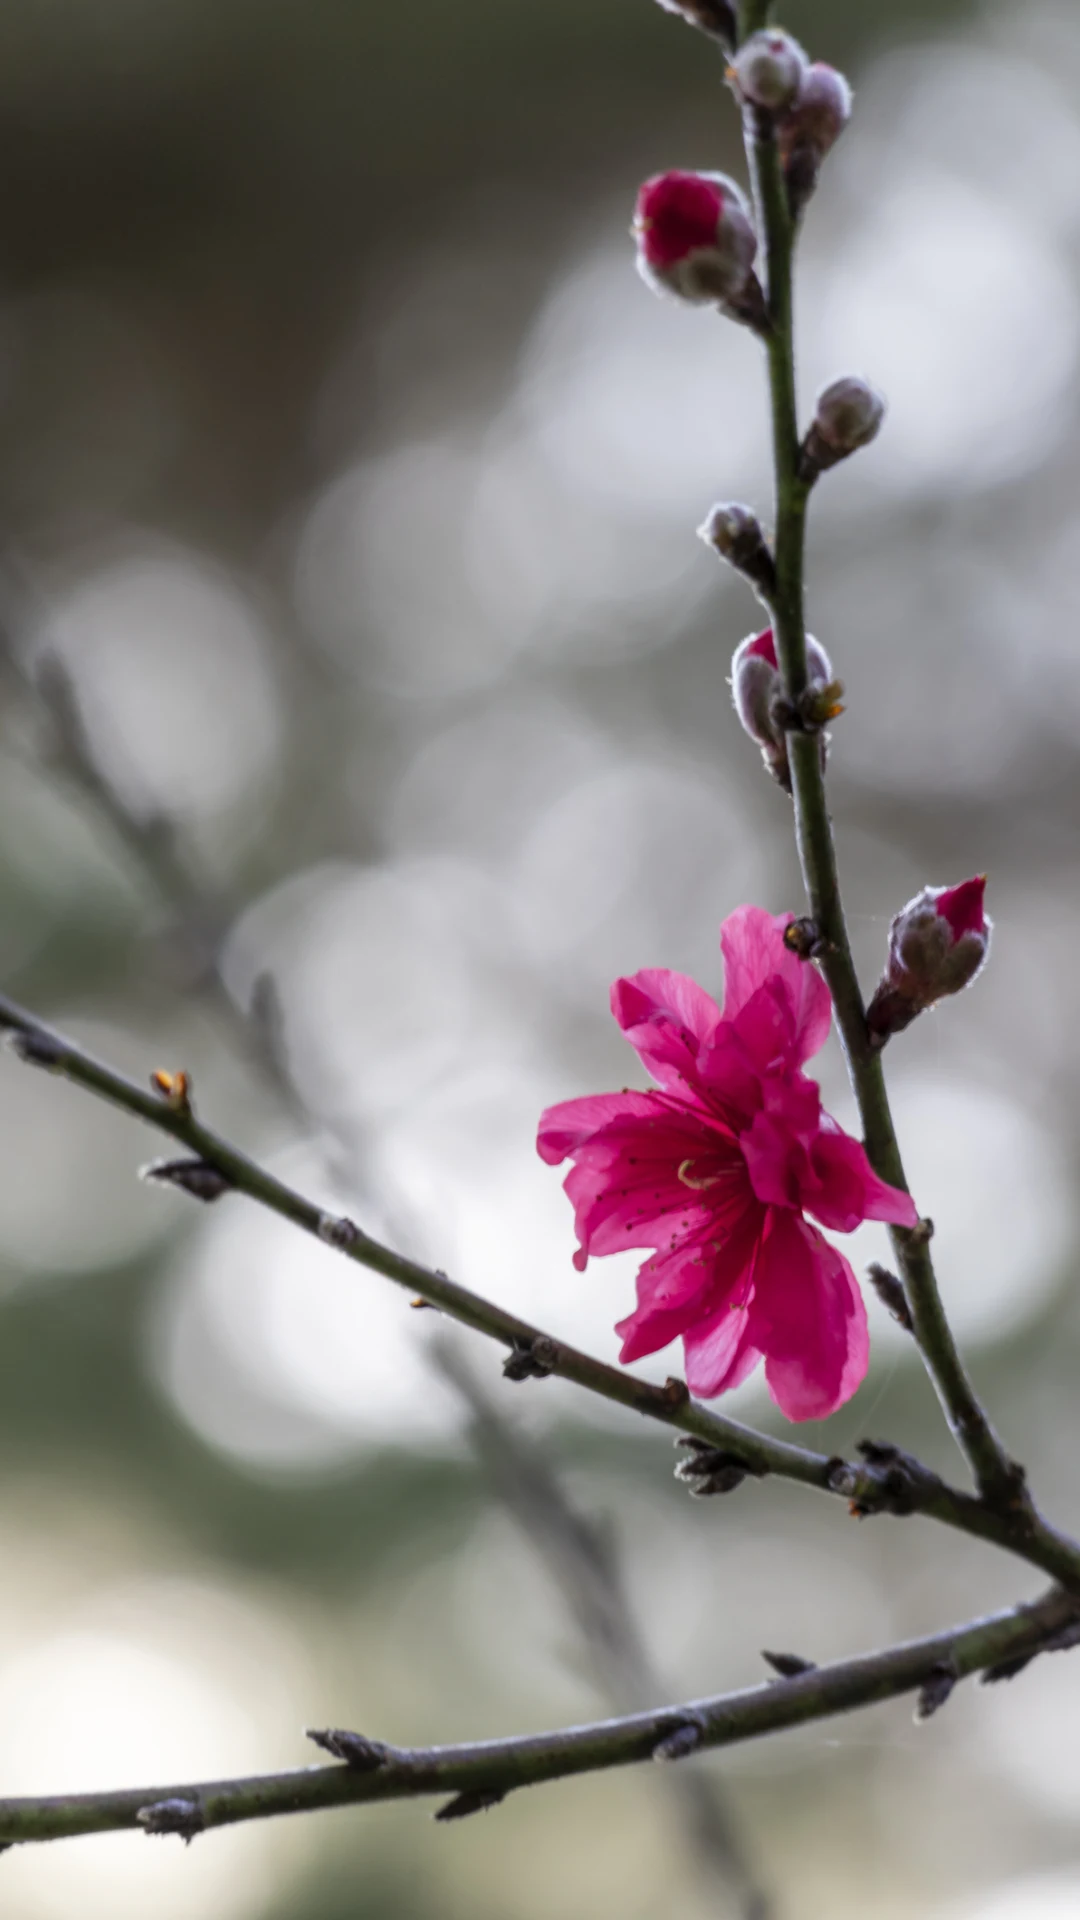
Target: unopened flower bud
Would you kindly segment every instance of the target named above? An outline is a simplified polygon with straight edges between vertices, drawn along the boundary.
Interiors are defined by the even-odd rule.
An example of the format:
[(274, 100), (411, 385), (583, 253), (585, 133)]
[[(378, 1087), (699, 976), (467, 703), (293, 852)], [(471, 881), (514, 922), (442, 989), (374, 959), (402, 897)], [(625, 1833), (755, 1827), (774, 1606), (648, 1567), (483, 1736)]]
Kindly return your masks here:
[(730, 77), (735, 90), (743, 102), (772, 114), (784, 113), (796, 103), (807, 68), (806, 56), (799, 43), (783, 30), (766, 30), (750, 35), (732, 59)]
[(812, 482), (819, 474), (846, 458), (876, 437), (885, 413), (885, 399), (864, 380), (855, 376), (844, 376), (830, 384), (818, 395), (814, 418), (800, 451), (800, 468), (803, 479)]
[(681, 16), (690, 24), (719, 39), (728, 47), (734, 45), (737, 35), (737, 22), (735, 8), (730, 0), (659, 0), (659, 4), (667, 11)]
[(850, 86), (844, 76), (826, 63), (816, 62), (806, 68), (797, 96), (778, 126), (779, 151), (793, 213), (800, 212), (814, 190), (821, 164), (850, 118), (852, 99)]
[(977, 876), (952, 888), (925, 888), (903, 907), (891, 923), (886, 968), (868, 1010), (868, 1023), (874, 1044), (881, 1045), (939, 999), (963, 989), (978, 975), (988, 955), (992, 924), (984, 912), (985, 876)]
[[(785, 791), (791, 791), (785, 733), (787, 726), (805, 727), (806, 723), (798, 713), (786, 713), (773, 632), (770, 628), (743, 641), (733, 656), (731, 681), (734, 705), (744, 729), (761, 747), (764, 763)], [(834, 698), (839, 691), (826, 651), (808, 634), (806, 641), (808, 683), (804, 703), (826, 703), (826, 716), (839, 711)]]
[(759, 310), (765, 312), (762, 294), (752, 269), (758, 242), (746, 203), (736, 183), (722, 175), (674, 171), (648, 179), (639, 191), (632, 231), (637, 242), (639, 272), (654, 289), (697, 304), (720, 304), (740, 318), (752, 321)]
[(767, 602), (775, 586), (775, 562), (757, 517), (748, 507), (737, 503), (716, 504), (698, 531), (700, 537), (749, 580)]

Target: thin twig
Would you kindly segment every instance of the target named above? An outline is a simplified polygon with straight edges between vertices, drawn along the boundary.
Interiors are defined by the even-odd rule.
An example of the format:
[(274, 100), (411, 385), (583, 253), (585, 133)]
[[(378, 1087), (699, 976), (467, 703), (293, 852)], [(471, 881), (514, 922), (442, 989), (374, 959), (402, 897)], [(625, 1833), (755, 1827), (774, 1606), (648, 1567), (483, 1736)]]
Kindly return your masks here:
[[(458, 1342), (442, 1339), (433, 1344), (434, 1359), (464, 1402), (470, 1417), (470, 1437), (494, 1488), (550, 1574), (576, 1626), (602, 1694), (616, 1713), (633, 1712), (670, 1695), (655, 1669), (635, 1622), (614, 1546), (603, 1530), (573, 1506), (543, 1450), (503, 1414), (479, 1383)], [(687, 1843), (711, 1892), (737, 1900), (744, 1920), (767, 1920), (772, 1904), (755, 1881), (740, 1836), (717, 1781), (696, 1769), (666, 1768), (662, 1777)]]
[[(806, 638), (803, 598), (805, 521), (808, 486), (799, 473), (793, 338), (792, 268), (796, 228), (789, 209), (774, 133), (766, 120), (748, 121), (748, 147), (760, 225), (766, 244), (770, 331), (767, 341), (776, 489), (774, 630), (785, 693), (794, 706), (807, 685)], [(812, 916), (821, 937), (821, 965), (830, 988), (871, 1163), (885, 1181), (908, 1190), (886, 1093), (880, 1053), (870, 1049), (864, 1005), (852, 957), (841, 898), (818, 739), (810, 732), (791, 732), (788, 741), (799, 852)], [(950, 1426), (970, 1466), (982, 1499), (1022, 1519), (1029, 1507), (1021, 1471), (1010, 1458), (980, 1402), (956, 1347), (938, 1290), (926, 1232), (893, 1227), (891, 1233), (916, 1338)]]
[(181, 1830), (154, 1818), (169, 1803), (187, 1838), (212, 1826), (346, 1805), (439, 1794), (470, 1795), (469, 1806), (488, 1806), (512, 1791), (543, 1782), (653, 1759), (687, 1729), (695, 1730), (694, 1751), (725, 1747), (923, 1689), (946, 1665), (958, 1678), (1070, 1644), (1077, 1627), (1073, 1601), (1057, 1588), (1035, 1602), (950, 1628), (944, 1632), (748, 1689), (620, 1718), (531, 1736), (425, 1749), (396, 1749), (347, 1735), (319, 1735), (319, 1744), (357, 1753), (357, 1764), (316, 1767), (256, 1777), (55, 1796), (0, 1800), (0, 1845), (47, 1840), (118, 1829)]
[(716, 1413), (690, 1397), (682, 1380), (671, 1380), (662, 1388), (580, 1352), (455, 1282), (382, 1245), (349, 1220), (329, 1215), (201, 1123), (186, 1105), (145, 1090), (102, 1063), (4, 996), (0, 996), (0, 1029), (11, 1032), (15, 1052), (29, 1063), (55, 1072), (176, 1139), (226, 1179), (230, 1186), (465, 1324), (509, 1347), (518, 1378), (530, 1372), (558, 1375), (606, 1399), (700, 1439), (740, 1461), (755, 1477), (773, 1474), (844, 1497), (858, 1513), (917, 1512), (1000, 1546), (1073, 1588), (1080, 1588), (1080, 1545), (1031, 1510), (1019, 1515), (1006, 1512), (947, 1485), (919, 1463), (903, 1455), (904, 1498), (896, 1499), (896, 1466), (844, 1461), (762, 1433)]

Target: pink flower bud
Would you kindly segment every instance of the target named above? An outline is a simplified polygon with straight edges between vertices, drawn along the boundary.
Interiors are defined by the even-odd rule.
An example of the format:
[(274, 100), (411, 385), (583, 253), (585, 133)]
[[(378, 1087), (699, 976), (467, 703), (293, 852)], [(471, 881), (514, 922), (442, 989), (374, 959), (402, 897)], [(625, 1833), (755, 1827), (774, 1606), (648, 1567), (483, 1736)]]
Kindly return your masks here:
[(821, 164), (850, 118), (852, 99), (850, 86), (842, 74), (827, 64), (818, 62), (807, 67), (797, 96), (778, 126), (779, 151), (793, 213), (800, 212), (815, 188)]
[(871, 442), (877, 436), (885, 411), (885, 399), (864, 380), (855, 376), (844, 376), (830, 384), (818, 395), (814, 418), (800, 452), (800, 467), (803, 478), (811, 482), (820, 474)]
[(648, 179), (639, 191), (632, 230), (637, 242), (639, 272), (654, 289), (698, 304), (740, 302), (753, 278), (752, 267), (758, 243), (745, 201), (736, 184), (722, 175), (674, 171)]
[(882, 1046), (889, 1035), (904, 1029), (917, 1015), (943, 997), (959, 991), (971, 983), (981, 969), (988, 954), (992, 925), (984, 912), (985, 876), (977, 876), (952, 888), (925, 888), (903, 907), (891, 923), (886, 969), (868, 1009), (868, 1024), (875, 1043)]
[(732, 61), (730, 75), (734, 88), (743, 102), (771, 113), (783, 113), (796, 103), (807, 68), (806, 54), (792, 36), (780, 30), (766, 30), (752, 35), (741, 46)]
[(797, 96), (782, 123), (778, 135), (782, 159), (786, 163), (789, 155), (798, 147), (810, 147), (819, 162), (830, 150), (851, 117), (852, 95), (850, 85), (841, 73), (825, 63), (815, 62), (806, 68)]
[(690, 24), (732, 46), (737, 36), (737, 25), (735, 9), (730, 0), (659, 0), (659, 4), (667, 11), (681, 16)]
[(739, 572), (743, 573), (767, 600), (775, 585), (775, 566), (772, 554), (756, 515), (746, 506), (736, 503), (716, 504), (698, 531), (699, 537), (712, 547)]
[[(744, 640), (733, 656), (731, 681), (734, 705), (744, 729), (761, 747), (763, 760), (781, 786), (790, 791), (790, 785), (783, 713), (783, 691), (772, 628)], [(807, 639), (808, 694), (820, 696), (835, 687), (831, 665), (824, 649), (808, 634)]]

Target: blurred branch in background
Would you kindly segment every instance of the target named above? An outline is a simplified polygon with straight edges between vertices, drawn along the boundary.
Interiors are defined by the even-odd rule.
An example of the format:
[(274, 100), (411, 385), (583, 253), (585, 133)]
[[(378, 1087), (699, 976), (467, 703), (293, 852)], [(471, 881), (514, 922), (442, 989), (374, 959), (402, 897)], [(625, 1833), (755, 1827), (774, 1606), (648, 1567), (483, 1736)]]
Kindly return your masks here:
[[(501, 1413), (479, 1383), (459, 1343), (442, 1336), (430, 1345), (433, 1361), (459, 1394), (469, 1414), (468, 1436), (492, 1486), (549, 1573), (577, 1629), (592, 1681), (614, 1711), (623, 1714), (641, 1710), (671, 1695), (654, 1668), (633, 1616), (614, 1542), (603, 1523), (588, 1519), (574, 1507), (541, 1447)], [(665, 1774), (669, 1795), (706, 1895), (749, 1920), (770, 1920), (774, 1904), (756, 1882), (739, 1832), (719, 1781), (694, 1769), (681, 1769)]]

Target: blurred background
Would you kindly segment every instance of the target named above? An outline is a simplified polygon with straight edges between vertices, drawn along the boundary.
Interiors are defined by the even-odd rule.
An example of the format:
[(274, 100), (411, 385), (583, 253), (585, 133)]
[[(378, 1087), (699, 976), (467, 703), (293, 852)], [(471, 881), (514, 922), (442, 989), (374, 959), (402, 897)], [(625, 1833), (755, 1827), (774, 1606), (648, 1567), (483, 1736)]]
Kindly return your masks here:
[[(608, 1357), (632, 1295), (633, 1255), (573, 1272), (571, 1210), (532, 1145), (541, 1106), (637, 1071), (606, 1012), (609, 980), (645, 964), (682, 967), (719, 991), (718, 922), (740, 901), (799, 909), (789, 807), (736, 725), (724, 677), (756, 606), (692, 533), (716, 497), (768, 506), (763, 375), (749, 335), (651, 296), (634, 276), (627, 226), (639, 178), (666, 166), (742, 168), (716, 52), (649, 0), (234, 1), (8, 0), (0, 32), (0, 981), (132, 1074), (185, 1065), (207, 1119), (375, 1232)], [(405, 1743), (513, 1732), (758, 1680), (762, 1645), (828, 1659), (1036, 1592), (1025, 1570), (920, 1521), (852, 1523), (839, 1505), (768, 1484), (698, 1503), (673, 1481), (670, 1437), (550, 1382), (504, 1385), (495, 1348), (447, 1333), (393, 1289), (233, 1198), (209, 1209), (134, 1177), (160, 1144), (119, 1114), (0, 1061), (0, 1792), (37, 1792), (272, 1769), (313, 1760), (302, 1727), (337, 1723)], [(880, 384), (892, 406), (880, 441), (821, 485), (812, 514), (811, 617), (849, 691), (831, 756), (832, 796), (859, 961), (872, 979), (892, 911), (920, 886), (987, 870), (996, 948), (978, 987), (892, 1044), (888, 1063), (916, 1196), (938, 1223), (942, 1285), (980, 1386), (1057, 1519), (1080, 1526), (1076, 1171), (1080, 1153), (1080, 436), (1080, 19), (1070, 2), (792, 0), (782, 21), (854, 78), (858, 110), (808, 218), (799, 308), (803, 393), (848, 370)], [(517, 1920), (774, 1915), (774, 1920), (1057, 1920), (1080, 1911), (1080, 1662), (1051, 1659), (915, 1728), (907, 1702), (691, 1765), (545, 1788), (449, 1829), (418, 1803), (212, 1833), (191, 1849), (122, 1835), (12, 1852), (0, 1862), (8, 1920)], [(874, 1367), (853, 1405), (805, 1439), (839, 1453), (869, 1431), (958, 1471), (929, 1390), (904, 1338), (873, 1304)], [(831, 1109), (855, 1124), (836, 1055), (821, 1067)], [(754, 1382), (725, 1404), (755, 1422), (777, 1417)]]

